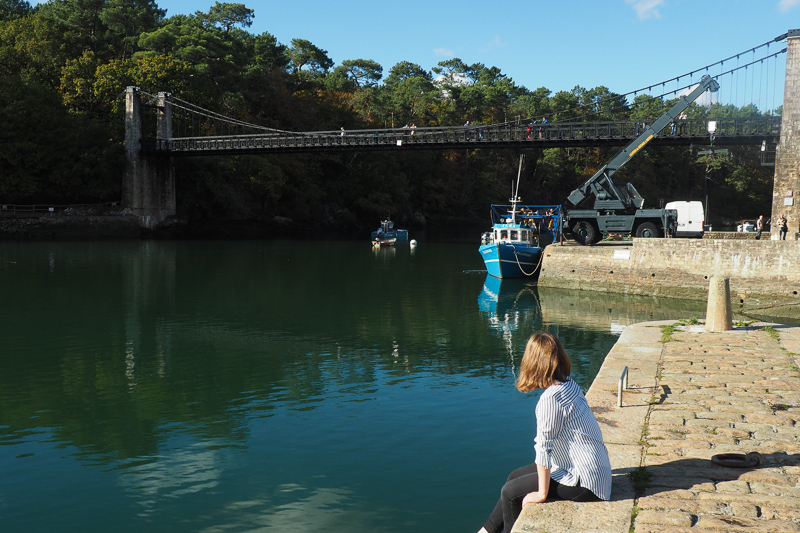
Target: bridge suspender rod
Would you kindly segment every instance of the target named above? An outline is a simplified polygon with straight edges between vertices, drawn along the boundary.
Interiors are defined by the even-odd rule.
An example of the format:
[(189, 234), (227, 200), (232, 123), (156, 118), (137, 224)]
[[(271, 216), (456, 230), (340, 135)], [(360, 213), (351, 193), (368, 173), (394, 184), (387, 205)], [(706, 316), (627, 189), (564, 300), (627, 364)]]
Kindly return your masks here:
[[(721, 65), (735, 58), (737, 59), (742, 55), (753, 52), (761, 48), (770, 46), (772, 43), (781, 41), (788, 36), (788, 32), (772, 40), (719, 61), (710, 64), (706, 66), (646, 87), (632, 91), (619, 95), (613, 95), (613, 99), (623, 98), (650, 90), (659, 85), (663, 86), (673, 81), (678, 81), (683, 78), (692, 76), (700, 72), (705, 71), (714, 66)], [(716, 80), (721, 76), (746, 68), (751, 65), (770, 59), (786, 52), (787, 48), (783, 48), (782, 50), (755, 60), (743, 65), (739, 65), (735, 68), (713, 76)], [(608, 97), (586, 105), (564, 110), (560, 110), (550, 115), (580, 110), (589, 107), (593, 107), (609, 99)], [(665, 91), (660, 95), (652, 97), (649, 101), (673, 94), (697, 85), (695, 82), (671, 91)], [(578, 120), (577, 116), (576, 118), (567, 120)]]
[[(771, 59), (786, 52), (788, 48), (783, 49), (770, 55), (754, 60), (746, 64), (743, 64), (724, 72), (712, 76), (712, 78), (717, 79), (728, 74), (744, 69), (745, 71), (751, 66), (757, 63), (763, 63), (763, 61)], [(655, 100), (660, 99), (668, 95), (674, 95), (685, 90), (696, 86), (699, 82), (683, 86), (670, 91), (665, 91), (659, 95), (653, 96), (646, 100), (638, 104), (640, 105)], [(623, 95), (616, 95), (610, 98), (605, 98), (586, 105), (564, 110), (560, 110), (556, 113), (562, 113), (580, 110), (590, 106), (593, 107), (600, 103), (610, 99), (615, 99), (628, 96), (635, 93), (630, 92)], [(565, 122), (580, 121), (583, 117), (577, 117), (557, 122)], [(666, 81), (666, 83), (680, 79), (680, 77), (676, 77)], [(607, 111), (615, 111), (623, 108), (613, 108)], [(720, 61), (711, 65), (721, 64)], [(695, 73), (700, 71), (696, 69)], [(595, 113), (588, 113), (590, 115)], [(654, 87), (655, 85), (649, 86)]]
[[(650, 89), (658, 85), (662, 85), (674, 81), (678, 81), (682, 78), (696, 74), (702, 71), (706, 71), (713, 66), (720, 65), (735, 58), (737, 59), (741, 56), (755, 51), (761, 48), (770, 46), (772, 43), (781, 41), (787, 37), (788, 33), (782, 35), (755, 47), (710, 64), (706, 66), (672, 78), (660, 83), (654, 84), (645, 89)], [(761, 59), (766, 59), (772, 57), (776, 54), (774, 54)], [(634, 92), (644, 92), (644, 88)], [(629, 96), (632, 93), (628, 93), (622, 96)], [(787, 50), (785, 49), (778, 54), (783, 53)]]

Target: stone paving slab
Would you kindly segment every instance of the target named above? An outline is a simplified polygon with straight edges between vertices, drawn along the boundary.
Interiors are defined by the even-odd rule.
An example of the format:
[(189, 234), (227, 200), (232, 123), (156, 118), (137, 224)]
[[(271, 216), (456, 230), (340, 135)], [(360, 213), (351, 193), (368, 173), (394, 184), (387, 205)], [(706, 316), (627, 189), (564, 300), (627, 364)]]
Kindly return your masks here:
[[(614, 476), (611, 502), (553, 502), (526, 506), (512, 532), (635, 533), (692, 532), (800, 532), (800, 364), (800, 328), (759, 323), (720, 333), (707, 333), (701, 325), (679, 326), (669, 342), (662, 342), (662, 326), (675, 325), (675, 321), (641, 323), (627, 328), (606, 358), (587, 395), (607, 442)], [(730, 468), (717, 465), (710, 458), (721, 453), (746, 453), (758, 450), (764, 462), (755, 468)], [(629, 390), (623, 393), (623, 408), (617, 408), (617, 385), (624, 366), (629, 368)]]

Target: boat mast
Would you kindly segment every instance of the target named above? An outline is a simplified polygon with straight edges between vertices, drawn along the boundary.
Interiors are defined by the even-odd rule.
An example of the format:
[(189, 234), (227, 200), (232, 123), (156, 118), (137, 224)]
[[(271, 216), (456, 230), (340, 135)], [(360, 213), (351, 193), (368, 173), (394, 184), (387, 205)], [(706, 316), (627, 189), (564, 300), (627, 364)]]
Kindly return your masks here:
[(517, 223), (515, 222), (516, 208), (516, 204), (522, 200), (518, 196), (518, 190), (522, 167), (523, 166), (524, 154), (521, 154), (520, 157), (516, 187), (512, 182), (512, 197), (509, 201), (512, 203), (511, 216), (511, 224)]

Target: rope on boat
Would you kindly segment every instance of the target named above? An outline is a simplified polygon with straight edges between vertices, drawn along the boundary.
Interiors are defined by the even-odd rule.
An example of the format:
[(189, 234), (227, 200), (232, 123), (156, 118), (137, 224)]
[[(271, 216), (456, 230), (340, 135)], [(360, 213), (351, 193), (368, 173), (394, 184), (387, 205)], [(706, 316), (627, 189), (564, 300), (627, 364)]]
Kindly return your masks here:
[(530, 273), (525, 272), (522, 266), (519, 261), (516, 248), (512, 245), (514, 249), (515, 253), (515, 260), (521, 272), (526, 276), (530, 276), (534, 275), (541, 264), (543, 254), (543, 250), (540, 254), (539, 261), (532, 272)]
[[(515, 258), (517, 265), (520, 270), (526, 277), (533, 276), (537, 271), (540, 267), (543, 260), (544, 248), (540, 246), (541, 250), (539, 257), (538, 262), (534, 269), (530, 274), (525, 272), (519, 261), (516, 248), (512, 243), (515, 253)], [(538, 242), (541, 243), (541, 223), (537, 227), (539, 233), (538, 238)], [(498, 250), (498, 259), (499, 257), (499, 248)]]

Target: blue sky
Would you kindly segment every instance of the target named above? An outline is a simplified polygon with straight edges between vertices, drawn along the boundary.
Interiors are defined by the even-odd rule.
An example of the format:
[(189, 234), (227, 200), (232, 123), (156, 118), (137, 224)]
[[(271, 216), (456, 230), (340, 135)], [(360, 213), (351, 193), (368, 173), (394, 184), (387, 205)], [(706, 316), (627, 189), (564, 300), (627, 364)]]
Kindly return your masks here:
[[(431, 70), (439, 61), (457, 57), (469, 64), (478, 62), (497, 67), (519, 85), (532, 89), (544, 86), (553, 91), (572, 89), (576, 85), (588, 88), (604, 85), (616, 93), (625, 93), (704, 66), (769, 41), (791, 29), (800, 29), (800, 0), (508, 0), (500, 2), (469, 0), (338, 0), (239, 0), (256, 12), (251, 33), (269, 32), (285, 45), (295, 38), (305, 38), (326, 51), (337, 65), (348, 59), (373, 59), (383, 66), (385, 76), (394, 64), (406, 60)], [(215, 0), (155, 0), (170, 15), (208, 10)], [(774, 84), (782, 95), (785, 53), (778, 62), (778, 84), (773, 83), (775, 66), (760, 93), (773, 93)], [(743, 91), (737, 91), (738, 105), (743, 105)], [(767, 107), (771, 107), (770, 97), (760, 94)], [(769, 50), (776, 51), (785, 45), (777, 43)], [(734, 92), (723, 83), (723, 99), (726, 90)]]

